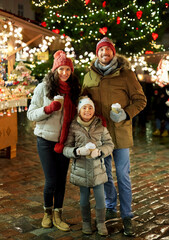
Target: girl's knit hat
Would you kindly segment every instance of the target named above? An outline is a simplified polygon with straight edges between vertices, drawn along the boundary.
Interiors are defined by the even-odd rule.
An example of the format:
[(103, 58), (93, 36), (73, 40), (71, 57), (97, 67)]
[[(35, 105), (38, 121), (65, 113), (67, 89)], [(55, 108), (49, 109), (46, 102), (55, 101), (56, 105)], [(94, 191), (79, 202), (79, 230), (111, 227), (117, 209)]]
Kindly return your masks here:
[(70, 67), (72, 72), (74, 72), (74, 68), (72, 60), (69, 58), (67, 58), (66, 53), (64, 51), (61, 50), (57, 51), (54, 55), (54, 60), (52, 70), (52, 72), (56, 71), (54, 70), (61, 66), (68, 66)]
[(112, 49), (114, 57), (116, 53), (116, 51), (112, 41), (110, 39), (106, 37), (105, 37), (103, 38), (97, 43), (96, 48), (96, 54), (98, 57), (98, 52), (101, 47), (106, 46), (110, 47)]
[(89, 104), (92, 106), (95, 111), (95, 107), (93, 102), (90, 98), (86, 96), (86, 97), (83, 98), (79, 100), (78, 107), (78, 112), (79, 114), (80, 110), (84, 105)]

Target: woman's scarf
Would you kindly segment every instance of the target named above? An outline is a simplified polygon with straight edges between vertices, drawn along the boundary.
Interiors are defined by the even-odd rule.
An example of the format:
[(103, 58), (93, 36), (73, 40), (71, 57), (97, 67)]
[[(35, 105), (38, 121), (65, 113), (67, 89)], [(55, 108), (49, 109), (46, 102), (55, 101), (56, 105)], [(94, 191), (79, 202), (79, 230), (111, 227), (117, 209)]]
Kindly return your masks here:
[(76, 108), (74, 104), (72, 102), (70, 96), (70, 87), (67, 82), (61, 81), (60, 79), (59, 84), (59, 92), (62, 94), (64, 94), (64, 98), (63, 113), (63, 122), (61, 131), (60, 140), (59, 142), (55, 144), (54, 151), (58, 153), (62, 153), (63, 152), (64, 144), (67, 138), (70, 125), (70, 124), (74, 117), (76, 113)]

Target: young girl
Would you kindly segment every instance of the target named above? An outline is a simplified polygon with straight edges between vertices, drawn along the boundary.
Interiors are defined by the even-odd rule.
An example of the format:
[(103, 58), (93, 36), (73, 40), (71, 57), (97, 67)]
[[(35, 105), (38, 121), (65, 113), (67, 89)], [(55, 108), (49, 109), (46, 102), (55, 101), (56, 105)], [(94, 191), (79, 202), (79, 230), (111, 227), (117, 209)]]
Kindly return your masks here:
[[(44, 216), (42, 222), (42, 227), (47, 228), (54, 226), (63, 231), (70, 231), (68, 224), (62, 221), (61, 215), (65, 190), (66, 179), (69, 163), (69, 159), (64, 156), (62, 152), (65, 140), (66, 140), (70, 124), (76, 112), (76, 101), (78, 98), (80, 90), (78, 79), (73, 75), (74, 69), (73, 64), (71, 59), (67, 58), (65, 52), (60, 50), (55, 53), (53, 66), (51, 72), (44, 78), (43, 82), (38, 85), (35, 90), (27, 114), (28, 119), (37, 123), (33, 133), (37, 136), (37, 146), (40, 159), (45, 176), (44, 197)], [(57, 100), (54, 100), (56, 95), (60, 95)]]
[[(107, 229), (105, 223), (105, 206), (104, 187), (104, 183), (108, 181), (107, 176), (103, 158), (111, 154), (114, 146), (111, 138), (106, 127), (103, 126), (100, 118), (94, 116), (95, 111), (95, 107), (93, 101), (86, 96), (79, 101), (78, 108), (78, 114), (77, 118), (73, 120), (72, 124), (71, 124), (67, 140), (64, 147), (63, 154), (68, 157), (74, 159), (71, 170), (70, 178), (70, 182), (76, 185), (80, 186), (80, 205), (83, 222), (82, 227), (82, 232), (85, 234), (92, 234), (91, 221), (91, 215), (89, 198), (90, 194), (90, 188), (93, 188), (96, 204), (96, 217), (98, 233), (101, 235), (108, 235)], [(92, 147), (92, 151), (88, 150)]]

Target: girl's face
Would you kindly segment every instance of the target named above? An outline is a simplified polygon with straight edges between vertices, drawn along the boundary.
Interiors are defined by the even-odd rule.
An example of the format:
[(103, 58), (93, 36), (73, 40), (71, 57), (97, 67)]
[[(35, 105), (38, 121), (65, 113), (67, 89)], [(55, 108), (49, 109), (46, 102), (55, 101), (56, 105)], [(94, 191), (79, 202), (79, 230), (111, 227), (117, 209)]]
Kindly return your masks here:
[(85, 105), (81, 107), (79, 114), (82, 120), (86, 122), (90, 121), (94, 115), (95, 110), (94, 110), (93, 106), (89, 104), (85, 104)]
[(66, 82), (70, 76), (71, 74), (71, 68), (68, 66), (60, 66), (57, 70), (59, 77), (60, 80)]

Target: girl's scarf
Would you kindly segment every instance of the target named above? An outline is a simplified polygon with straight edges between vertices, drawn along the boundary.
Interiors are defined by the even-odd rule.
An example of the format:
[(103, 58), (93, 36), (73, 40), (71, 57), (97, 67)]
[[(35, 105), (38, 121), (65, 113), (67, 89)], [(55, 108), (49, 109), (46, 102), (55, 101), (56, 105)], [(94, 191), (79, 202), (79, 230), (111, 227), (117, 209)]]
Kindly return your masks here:
[(106, 75), (110, 74), (112, 72), (117, 68), (118, 64), (117, 58), (115, 55), (112, 60), (109, 64), (105, 66), (101, 65), (98, 59), (98, 57), (96, 60), (94, 64), (95, 67), (99, 70), (101, 74), (105, 76)]
[(74, 104), (72, 102), (70, 96), (70, 86), (65, 82), (60, 80), (59, 83), (59, 92), (62, 94), (64, 94), (64, 98), (63, 113), (63, 122), (61, 131), (60, 140), (59, 142), (55, 144), (54, 151), (58, 153), (62, 153), (63, 152), (64, 144), (67, 138), (70, 125), (70, 124), (74, 117), (76, 113), (76, 108)]

